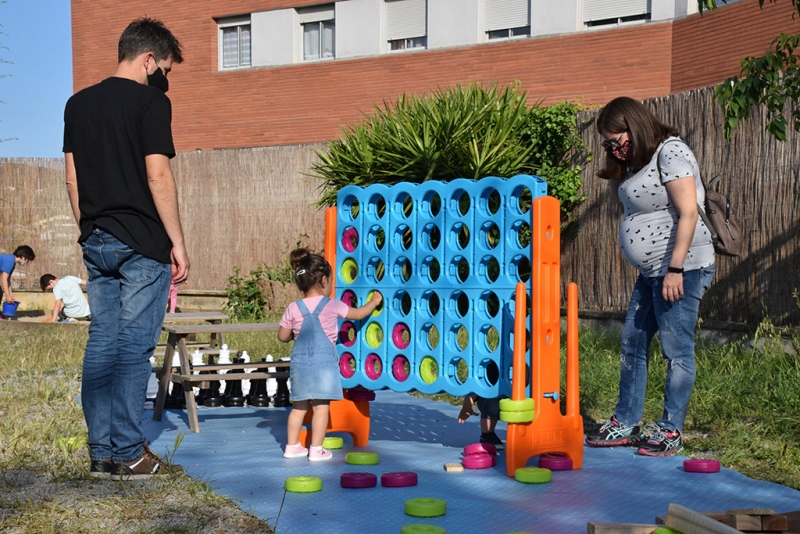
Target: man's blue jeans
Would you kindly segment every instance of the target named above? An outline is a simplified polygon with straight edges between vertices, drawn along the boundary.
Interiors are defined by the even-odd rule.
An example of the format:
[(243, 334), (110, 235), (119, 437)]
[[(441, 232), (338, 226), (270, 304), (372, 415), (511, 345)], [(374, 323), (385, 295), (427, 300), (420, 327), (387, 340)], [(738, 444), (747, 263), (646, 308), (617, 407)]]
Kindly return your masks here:
[(92, 316), (83, 364), (82, 391), (82, 404), (87, 425), (92, 459), (125, 462), (138, 458), (142, 454), (145, 437), (141, 425), (141, 415), (145, 399), (147, 383), (151, 370), (149, 359), (153, 354), (164, 318), (171, 275), (171, 266), (143, 256), (107, 232), (96, 228), (82, 245), (84, 261), (88, 271), (87, 291), (92, 310)]
[(682, 430), (696, 374), (694, 347), (694, 333), (700, 302), (713, 277), (714, 265), (709, 267), (685, 272), (683, 276), (684, 296), (679, 300), (672, 303), (663, 299), (662, 292), (663, 277), (647, 277), (639, 275), (632, 293), (621, 338), (621, 367), (619, 400), (615, 410), (616, 419), (626, 426), (631, 427), (638, 424), (643, 415), (648, 374), (648, 350), (653, 337), (658, 330), (664, 359), (668, 362), (663, 415), (657, 424), (668, 431)]

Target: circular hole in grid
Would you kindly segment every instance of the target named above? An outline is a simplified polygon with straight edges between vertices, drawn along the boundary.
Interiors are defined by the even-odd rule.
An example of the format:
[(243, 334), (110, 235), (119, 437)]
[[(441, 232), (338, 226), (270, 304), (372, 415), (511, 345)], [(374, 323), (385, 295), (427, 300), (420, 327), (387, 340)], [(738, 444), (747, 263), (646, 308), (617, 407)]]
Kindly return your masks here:
[(354, 258), (346, 258), (342, 263), (340, 270), (340, 275), (343, 281), (348, 284), (352, 284), (357, 278), (358, 274), (358, 265)]
[(495, 215), (500, 209), (502, 200), (498, 191), (493, 188), (484, 189), (479, 200), (479, 206), (480, 212), (484, 215)]
[(354, 323), (348, 321), (344, 321), (341, 326), (339, 330), (339, 339), (340, 343), (346, 347), (350, 347), (354, 345), (356, 341), (357, 335), (356, 329)]
[(511, 205), (518, 214), (525, 214), (530, 211), (532, 203), (532, 195), (530, 189), (527, 187), (524, 186), (518, 187), (512, 192), (512, 198), (517, 200), (511, 202)]
[(395, 280), (399, 283), (407, 283), (412, 275), (412, 265), (409, 259), (404, 257), (400, 257), (395, 262), (392, 270), (392, 274)]
[(488, 221), (482, 225), (480, 231), (480, 240), (487, 248), (492, 249), (496, 248), (500, 241), (500, 232), (496, 223)]
[(383, 249), (385, 242), (385, 232), (383, 228), (377, 225), (373, 225), (369, 230), (365, 239), (366, 245), (372, 252), (377, 252)]
[(345, 352), (340, 356), (339, 360), (339, 364), (340, 374), (345, 378), (352, 378), (355, 373), (355, 359), (353, 355), (349, 352)]
[(499, 333), (496, 327), (492, 325), (483, 325), (480, 330), (479, 343), (483, 345), (489, 352), (495, 352), (498, 348), (500, 344), (500, 340)]
[(351, 226), (346, 228), (342, 234), (341, 243), (342, 247), (345, 251), (349, 253), (353, 252), (357, 247), (359, 242), (359, 238), (358, 231), (353, 227)]
[(422, 213), (431, 217), (436, 217), (441, 210), (441, 198), (439, 194), (431, 191), (425, 194), (422, 199), (421, 204)]
[(378, 194), (373, 194), (370, 198), (366, 207), (366, 212), (373, 217), (377, 219), (381, 218), (385, 215), (386, 207), (386, 200), (382, 195)]
[(406, 224), (400, 224), (395, 230), (393, 238), (393, 242), (396, 247), (402, 250), (407, 250), (411, 247), (413, 240), (412, 230)]
[(450, 201), (450, 212), (459, 214), (464, 217), (469, 211), (471, 207), (471, 199), (468, 193), (462, 189), (458, 189), (453, 194)]
[(403, 382), (409, 378), (410, 374), (410, 363), (407, 357), (399, 355), (395, 357), (392, 363), (392, 375), (398, 382)]
[(403, 316), (407, 316), (410, 312), (413, 305), (412, 300), (409, 294), (405, 291), (397, 291), (394, 295), (392, 303), (392, 308), (397, 311)]
[(493, 256), (486, 256), (481, 260), (477, 273), (490, 283), (494, 283), (500, 277), (500, 265), (497, 259)]
[(354, 221), (357, 217), (359, 213), (360, 209), (359, 201), (356, 197), (352, 195), (348, 195), (343, 201), (341, 205), (342, 213), (342, 217), (346, 220)]
[(423, 261), (420, 267), (420, 274), (425, 281), (429, 283), (435, 283), (439, 279), (441, 272), (441, 267), (439, 261), (432, 256), (428, 256)]
[(516, 232), (516, 239), (517, 243), (521, 248), (525, 248), (529, 246), (532, 238), (530, 225), (526, 222), (521, 222), (518, 228), (515, 228)]
[(364, 371), (367, 377), (372, 380), (377, 380), (382, 375), (383, 365), (381, 358), (376, 354), (372, 353), (367, 356), (364, 362)]
[(470, 300), (466, 293), (462, 291), (456, 291), (451, 294), (448, 309), (455, 312), (460, 317), (465, 317), (469, 311), (470, 305)]
[(441, 241), (441, 232), (438, 226), (432, 223), (428, 223), (423, 228), (420, 242), (425, 250), (432, 251), (437, 249)]
[(366, 270), (366, 275), (373, 283), (377, 283), (381, 281), (385, 274), (385, 265), (382, 259), (374, 257), (369, 260)]
[(358, 307), (358, 300), (356, 295), (354, 291), (350, 290), (347, 290), (342, 293), (340, 300), (346, 304), (350, 307)]
[(462, 256), (456, 256), (451, 261), (449, 265), (447, 274), (453, 282), (460, 283), (466, 282), (470, 274), (470, 266), (468, 261)]
[(419, 376), (421, 380), (427, 384), (433, 384), (437, 379), (439, 372), (438, 364), (434, 358), (430, 356), (424, 356), (420, 363), (419, 370)]
[(496, 294), (492, 291), (485, 291), (479, 296), (478, 309), (486, 314), (490, 318), (496, 317), (500, 308), (500, 301)]
[(532, 272), (532, 267), (530, 261), (527, 256), (521, 255), (517, 255), (512, 258), (510, 269), (517, 279), (522, 282), (526, 282), (530, 279)]
[(437, 293), (429, 290), (424, 292), (421, 298), (422, 300), (423, 311), (427, 312), (429, 316), (433, 317), (437, 315), (439, 311), (440, 307), (440, 299)]
[(395, 200), (394, 208), (394, 212), (399, 215), (405, 218), (409, 217), (413, 211), (414, 207), (413, 198), (407, 193), (403, 192), (398, 195)]
[(411, 335), (409, 327), (404, 323), (397, 323), (394, 327), (392, 333), (392, 340), (396, 348), (402, 350), (406, 349), (409, 345), (411, 340)]
[(365, 330), (365, 340), (367, 344), (372, 348), (377, 348), (382, 344), (383, 340), (383, 329), (379, 324), (375, 322), (370, 322)]
[(450, 340), (451, 345), (458, 348), (460, 351), (464, 351), (469, 345), (469, 333), (466, 327), (463, 325), (456, 323), (451, 328), (449, 332)]
[(499, 378), (499, 369), (497, 364), (495, 361), (486, 359), (480, 363), (486, 383), (490, 386), (494, 386), (498, 382)]
[(431, 351), (437, 348), (440, 340), (439, 329), (432, 323), (425, 323), (422, 327), (420, 333), (420, 346), (427, 346)]
[(447, 373), (448, 377), (456, 381), (460, 385), (464, 384), (469, 375), (469, 367), (466, 361), (463, 358), (457, 357), (450, 360), (447, 367)]

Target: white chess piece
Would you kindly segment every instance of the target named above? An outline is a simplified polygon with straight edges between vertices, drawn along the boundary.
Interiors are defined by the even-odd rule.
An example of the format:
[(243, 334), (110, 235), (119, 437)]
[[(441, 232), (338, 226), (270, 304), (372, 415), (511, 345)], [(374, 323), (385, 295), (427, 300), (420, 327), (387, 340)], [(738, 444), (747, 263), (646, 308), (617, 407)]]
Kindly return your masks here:
[[(203, 356), (202, 352), (197, 348), (192, 354), (192, 367), (200, 366), (204, 365)], [(199, 395), (200, 389), (198, 386), (194, 386), (193, 391), (196, 396)], [(193, 374), (197, 374), (200, 372), (195, 370)]]
[[(242, 379), (241, 383), (242, 391), (243, 395), (245, 396), (249, 393), (250, 389), (250, 379)], [(247, 351), (243, 351), (241, 355), (241, 359), (243, 359), (245, 363), (250, 363), (250, 358)]]
[(152, 355), (149, 360), (151, 367), (151, 371), (148, 380), (147, 388), (146, 392), (146, 396), (145, 409), (152, 409), (154, 404), (153, 400), (157, 397), (159, 386), (158, 380), (156, 379), (155, 370), (155, 359)]
[[(277, 391), (277, 380), (274, 378), (268, 378), (267, 381), (267, 393), (270, 398), (274, 397), (274, 396)], [(266, 361), (270, 362), (274, 361), (273, 356), (270, 354), (266, 356)], [(269, 367), (268, 372), (272, 373), (276, 372), (276, 367)]]

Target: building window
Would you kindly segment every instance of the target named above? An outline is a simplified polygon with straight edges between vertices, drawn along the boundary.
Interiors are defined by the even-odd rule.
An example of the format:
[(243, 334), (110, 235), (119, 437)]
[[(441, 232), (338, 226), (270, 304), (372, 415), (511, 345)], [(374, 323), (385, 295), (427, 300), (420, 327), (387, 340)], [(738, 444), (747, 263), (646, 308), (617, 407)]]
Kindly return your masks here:
[(302, 27), (303, 43), (303, 61), (335, 58), (335, 13), (333, 3), (309, 8), (297, 9), (298, 18)]
[(530, 36), (530, 0), (486, 0), (485, 7), (485, 29), (487, 40), (497, 40)]
[(652, 0), (584, 0), (583, 15), (584, 28), (590, 28), (627, 25), (647, 22), (651, 21), (651, 6)]
[(387, 38), (389, 45), (389, 49), (393, 51), (415, 49), (423, 49), (427, 47), (427, 0), (386, 0)]
[(251, 67), (251, 31), (250, 16), (233, 19), (225, 19), (218, 22), (219, 29), (220, 57), (221, 58), (220, 65), (221, 69), (226, 69), (246, 67)]

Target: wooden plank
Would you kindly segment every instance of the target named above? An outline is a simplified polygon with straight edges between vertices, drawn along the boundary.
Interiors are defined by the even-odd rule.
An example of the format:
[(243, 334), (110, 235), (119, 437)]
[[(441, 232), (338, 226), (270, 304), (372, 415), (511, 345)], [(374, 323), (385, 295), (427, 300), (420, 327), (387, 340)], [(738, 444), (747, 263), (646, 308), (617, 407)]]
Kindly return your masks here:
[(228, 320), (230, 317), (224, 313), (218, 312), (180, 312), (176, 313), (165, 313), (164, 323), (169, 323), (189, 321), (208, 321), (206, 322), (223, 321)]
[(729, 516), (740, 515), (769, 515), (775, 513), (773, 509), (769, 508), (745, 508), (739, 509), (726, 510), (725, 514)]
[(691, 510), (675, 503), (670, 503), (666, 520), (666, 526), (680, 531), (684, 534), (739, 534), (740, 531), (719, 522), (711, 518)]
[(787, 515), (781, 514), (775, 514), (771, 515), (761, 515), (762, 525), (762, 531), (767, 532), (785, 532), (789, 530), (789, 523)]
[(196, 372), (201, 371), (237, 370), (241, 370), (255, 368), (259, 369), (263, 368), (274, 367), (279, 368), (290, 367), (290, 361), (258, 362), (253, 362), (241, 364), (214, 364), (193, 366), (192, 370)]
[(659, 525), (642, 524), (608, 523), (589, 522), (587, 525), (587, 534), (652, 534)]
[(464, 468), (462, 464), (460, 463), (445, 463), (444, 468), (446, 472), (463, 472)]
[(227, 380), (233, 381), (238, 380), (251, 380), (275, 378), (290, 378), (290, 371), (284, 371), (282, 372), (260, 372), (246, 373), (220, 374), (186, 375), (173, 373), (169, 379), (174, 383), (190, 382), (191, 383)]
[(242, 323), (238, 324), (223, 324), (213, 325), (209, 324), (201, 325), (180, 325), (162, 326), (165, 332), (181, 335), (185, 335), (195, 333), (237, 333), (260, 332), (277, 332), (279, 327), (279, 323)]
[(761, 515), (753, 515), (737, 514), (735, 515), (727, 515), (723, 518), (717, 520), (722, 523), (732, 527), (740, 531), (751, 532), (760, 532), (762, 529)]
[(794, 511), (780, 514), (787, 517), (788, 523), (788, 531), (796, 531), (800, 532), (800, 510)]

